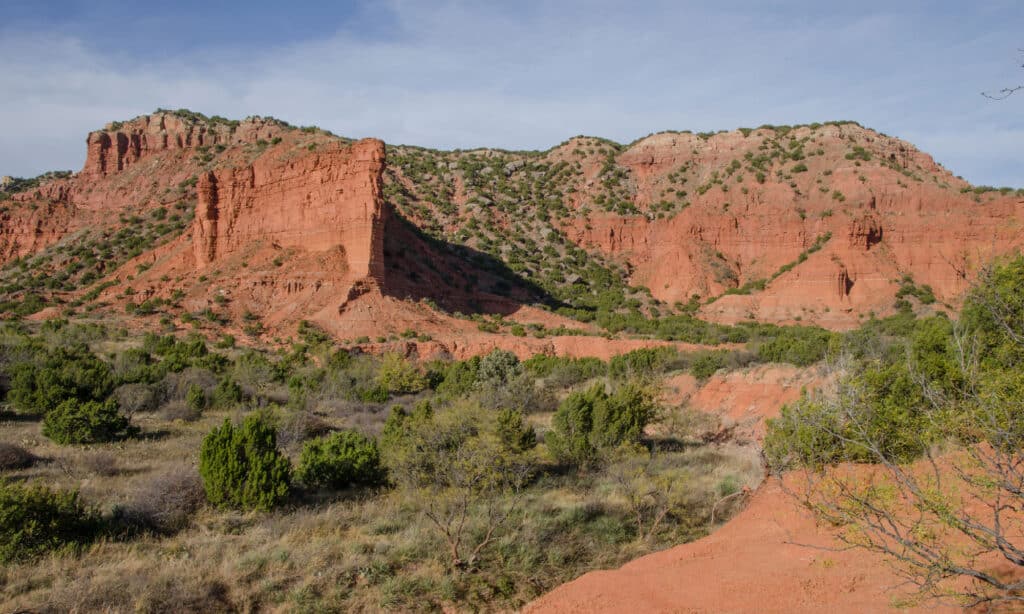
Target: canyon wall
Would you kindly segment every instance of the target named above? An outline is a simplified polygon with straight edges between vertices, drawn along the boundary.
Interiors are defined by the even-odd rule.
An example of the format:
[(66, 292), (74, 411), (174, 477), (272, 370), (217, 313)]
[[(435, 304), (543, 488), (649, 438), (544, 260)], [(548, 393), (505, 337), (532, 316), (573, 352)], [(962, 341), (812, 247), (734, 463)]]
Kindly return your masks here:
[[(690, 134), (661, 134), (644, 139), (619, 154), (616, 162), (627, 170), (634, 204), (642, 211), (663, 196), (667, 187), (683, 188), (665, 179), (676, 169), (687, 166), (695, 180), (685, 185), (690, 203), (672, 216), (626, 215), (600, 211), (568, 220), (563, 229), (572, 241), (627, 262), (633, 282), (648, 287), (654, 297), (674, 304), (698, 295), (702, 301), (719, 297), (701, 309), (702, 316), (725, 322), (753, 319), (776, 322), (810, 321), (834, 327), (849, 327), (871, 312), (890, 312), (901, 280), (907, 274), (919, 285), (929, 284), (940, 301), (955, 304), (974, 278), (974, 274), (994, 257), (1020, 248), (1024, 240), (1024, 199), (1018, 194), (978, 193), (921, 152), (896, 139), (849, 125), (794, 130), (792, 139), (814, 137), (815, 155), (779, 165), (756, 181), (748, 166), (750, 156), (764, 153), (757, 140), (734, 131), (705, 138)], [(745, 283), (765, 281), (765, 288), (738, 292)], [(586, 203), (587, 192), (575, 199)], [(853, 143), (865, 145), (857, 154)], [(732, 164), (739, 170), (723, 173)]]
[(87, 137), (87, 156), (81, 175), (93, 177), (102, 177), (128, 168), (156, 152), (183, 150), (220, 145), (226, 146), (234, 144), (255, 143), (260, 140), (268, 141), (279, 136), (285, 131), (285, 127), (275, 120), (256, 117), (240, 122), (196, 121), (170, 113), (159, 113), (143, 116), (127, 122), (108, 125), (106, 129), (92, 132)]
[[(1024, 199), (1019, 192), (977, 190), (907, 143), (849, 123), (745, 130), (703, 135), (673, 132), (653, 135), (626, 146), (581, 136), (543, 153), (503, 152), (500, 166), (483, 168), (491, 153), (420, 151), (409, 177), (397, 173), (391, 197), (384, 194), (383, 176), (399, 167), (386, 165), (384, 143), (369, 139), (352, 144), (315, 128), (297, 129), (273, 119), (256, 117), (236, 122), (184, 112), (158, 112), (91, 133), (82, 172), (11, 195), (0, 211), (0, 262), (32, 254), (78, 232), (116, 234), (141, 219), (152, 225), (159, 210), (180, 225), (194, 206), (195, 216), (176, 245), (174, 272), (153, 267), (151, 293), (162, 294), (160, 278), (216, 277), (234, 270), (232, 285), (247, 283), (250, 309), (267, 313), (282, 296), (296, 305), (282, 320), (295, 317), (312, 304), (325, 320), (370, 282), (387, 295), (409, 301), (428, 300), (450, 311), (512, 314), (524, 304), (544, 302), (539, 271), (506, 272), (515, 238), (501, 233), (525, 221), (523, 249), (551, 254), (562, 280), (579, 278), (561, 246), (546, 239), (558, 230), (570, 244), (604, 255), (627, 272), (631, 283), (648, 287), (653, 297), (670, 304), (700, 299), (699, 316), (718, 321), (806, 322), (847, 329), (869, 315), (891, 313), (903, 278), (931, 286), (938, 300), (954, 308), (981, 265), (1024, 244)], [(463, 172), (473, 167), (495, 187), (490, 199), (469, 196)], [(421, 217), (388, 215), (418, 185), (425, 195)], [(538, 186), (552, 177), (547, 189), (561, 204), (549, 221), (537, 214)], [(443, 229), (444, 240), (469, 248), (450, 250), (420, 229)], [(471, 229), (481, 223), (494, 234), (482, 248)], [(289, 298), (312, 287), (309, 305)], [(162, 256), (152, 255), (131, 266), (153, 266)]]
[(269, 243), (279, 248), (323, 252), (334, 249), (344, 251), (350, 278), (370, 278), (382, 283), (384, 273), (383, 250), (383, 230), (386, 214), (381, 195), (381, 178), (384, 162), (384, 143), (378, 140), (368, 139), (349, 146), (342, 145), (282, 162), (261, 157), (247, 167), (210, 171), (200, 176), (197, 187), (198, 199), (192, 231), (192, 240), (197, 270), (204, 270), (217, 260), (228, 257), (255, 242)]

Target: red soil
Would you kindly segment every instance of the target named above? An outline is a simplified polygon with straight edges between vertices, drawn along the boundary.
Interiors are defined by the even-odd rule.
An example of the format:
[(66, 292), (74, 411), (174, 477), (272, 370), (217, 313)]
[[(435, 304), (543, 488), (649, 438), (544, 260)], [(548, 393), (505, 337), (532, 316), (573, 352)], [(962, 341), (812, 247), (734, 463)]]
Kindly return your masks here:
[[(899, 580), (880, 557), (862, 550), (831, 550), (840, 547), (827, 528), (818, 526), (810, 513), (796, 504), (773, 477), (756, 491), (747, 508), (712, 535), (697, 541), (637, 559), (616, 570), (592, 572), (558, 588), (524, 608), (525, 613), (658, 612), (699, 613), (750, 612), (862, 613), (890, 611), (893, 596), (900, 594)], [(918, 611), (953, 611), (931, 605)]]

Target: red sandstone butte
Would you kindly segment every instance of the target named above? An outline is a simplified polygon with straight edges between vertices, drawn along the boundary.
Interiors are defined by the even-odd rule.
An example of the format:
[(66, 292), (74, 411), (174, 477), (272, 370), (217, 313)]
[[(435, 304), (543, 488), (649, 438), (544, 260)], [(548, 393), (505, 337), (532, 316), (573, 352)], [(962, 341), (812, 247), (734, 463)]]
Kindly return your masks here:
[[(1017, 194), (975, 193), (971, 187), (907, 143), (849, 123), (784, 129), (764, 128), (707, 135), (663, 132), (606, 152), (591, 139), (575, 138), (532, 159), (579, 166), (561, 192), (571, 213), (553, 221), (573, 243), (601, 253), (624, 267), (633, 283), (647, 286), (655, 298), (671, 303), (701, 297), (700, 317), (718, 321), (801, 322), (848, 329), (870, 315), (890, 314), (902, 277), (932, 286), (939, 302), (929, 309), (955, 307), (979, 268), (996, 256), (1017, 250), (1023, 242), (1024, 200)], [(253, 312), (276, 334), (308, 318), (343, 338), (414, 330), (452, 339), (476, 338), (475, 324), (434, 311), (422, 299), (445, 300), (448, 312), (478, 310), (553, 326), (593, 328), (529, 306), (536, 300), (517, 289), (505, 297), (467, 289), (464, 280), (492, 275), (432, 246), (397, 216), (381, 187), (386, 171), (408, 184), (398, 167), (389, 167), (381, 141), (351, 143), (325, 133), (295, 129), (275, 120), (254, 117), (235, 123), (160, 111), (89, 134), (82, 172), (16, 195), (0, 213), (0, 262), (35, 253), (78, 232), (118, 229), (118, 216), (144, 216), (156, 207), (195, 202), (193, 227), (172, 244), (152, 250), (108, 275), (117, 283), (103, 297), (112, 302), (129, 284), (137, 297), (168, 296), (174, 289), (187, 291), (187, 304), (199, 310), (217, 294), (229, 297), (231, 316)], [(608, 163), (623, 172), (622, 184), (635, 213), (607, 213), (593, 204), (602, 189), (602, 172)], [(749, 159), (802, 142), (802, 161), (775, 158), (762, 178), (752, 172)], [(462, 221), (472, 207), (457, 165), (446, 164), (453, 202)], [(666, 215), (655, 210), (672, 190), (686, 191), (687, 206)], [(516, 213), (495, 209), (497, 227), (511, 224)], [(764, 289), (736, 292), (746, 284), (760, 281)], [(458, 341), (459, 347), (484, 347), (486, 342)], [(501, 171), (512, 176), (522, 164), (514, 163)], [(688, 168), (686, 185), (677, 182), (682, 167)], [(388, 274), (400, 264), (406, 274)]]

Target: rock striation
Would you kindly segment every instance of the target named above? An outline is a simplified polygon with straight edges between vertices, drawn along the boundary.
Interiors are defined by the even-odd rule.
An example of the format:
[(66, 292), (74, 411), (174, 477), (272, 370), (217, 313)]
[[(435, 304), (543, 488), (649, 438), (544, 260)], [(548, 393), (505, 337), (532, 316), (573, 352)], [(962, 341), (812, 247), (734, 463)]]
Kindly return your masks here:
[(384, 164), (384, 143), (378, 140), (368, 139), (349, 146), (341, 146), (283, 162), (261, 158), (244, 168), (210, 171), (200, 176), (197, 185), (198, 199), (191, 237), (196, 269), (205, 271), (218, 260), (227, 258), (255, 242), (269, 243), (278, 248), (318, 252), (337, 250), (345, 254), (349, 276), (354, 279), (368, 278), (382, 284), (384, 272), (383, 251), (383, 231), (386, 214), (381, 193), (381, 180)]
[[(647, 287), (655, 298), (670, 305), (700, 299), (699, 316), (718, 321), (805, 322), (836, 328), (850, 328), (870, 314), (890, 314), (902, 279), (930, 285), (940, 304), (955, 305), (979, 268), (994, 257), (1020, 248), (1024, 241), (1024, 198), (1019, 194), (977, 190), (907, 143), (849, 123), (732, 131), (711, 135), (663, 132), (624, 146), (580, 136), (541, 154), (502, 153), (500, 166), (476, 169), (456, 152), (421, 153), (424, 162), (408, 175), (385, 159), (384, 143), (370, 139), (353, 143), (316, 129), (297, 129), (277, 120), (256, 117), (236, 122), (184, 112), (159, 112), (90, 133), (82, 172), (11, 195), (0, 209), (0, 262), (36, 253), (79, 232), (111, 235), (163, 211), (188, 227), (172, 244), (145, 251), (116, 276), (144, 296), (167, 296), (178, 280), (205, 278), (238, 299), (234, 303), (284, 324), (312, 316), (323, 322), (348, 318), (370, 333), (378, 326), (460, 327), (405, 308), (421, 300), (450, 312), (512, 314), (546, 300), (535, 283), (543, 272), (520, 269), (517, 277), (508, 273), (512, 245), (502, 243), (501, 230), (529, 222), (536, 234), (519, 249), (551, 251), (565, 284), (578, 278), (564, 246), (583, 248), (621, 266), (633, 284)], [(557, 176), (559, 205), (549, 219), (525, 219), (537, 199), (530, 187)], [(487, 199), (467, 193), (467, 168), (506, 190)], [(416, 204), (426, 217), (395, 214), (392, 208), (408, 202), (417, 185), (429, 198)], [(482, 221), (498, 234), (485, 254), (470, 230)], [(407, 304), (401, 309), (379, 297), (355, 310), (351, 301), (372, 290)], [(436, 239), (438, 229), (460, 249), (449, 249)], [(192, 302), (201, 310), (204, 288), (196, 285)], [(481, 150), (476, 157), (485, 162), (494, 152)]]
[(221, 145), (225, 146), (243, 143), (254, 143), (260, 140), (270, 140), (280, 136), (286, 128), (279, 122), (271, 119), (250, 118), (242, 122), (216, 121), (201, 121), (167, 112), (158, 112), (151, 115), (142, 116), (128, 122), (110, 124), (103, 130), (90, 133), (87, 138), (87, 156), (81, 174), (92, 177), (101, 177), (124, 170), (155, 153), (167, 151), (184, 150)]

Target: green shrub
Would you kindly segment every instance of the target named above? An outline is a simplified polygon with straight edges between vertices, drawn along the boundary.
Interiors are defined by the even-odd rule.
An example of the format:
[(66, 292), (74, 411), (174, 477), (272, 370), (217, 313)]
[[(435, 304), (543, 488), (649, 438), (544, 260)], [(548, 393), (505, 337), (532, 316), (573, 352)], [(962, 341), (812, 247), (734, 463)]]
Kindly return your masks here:
[(629, 382), (619, 387), (602, 403), (595, 404), (591, 440), (597, 449), (610, 449), (625, 443), (634, 443), (639, 441), (645, 427), (655, 418), (656, 406), (653, 397), (649, 390), (633, 382)]
[(291, 469), (288, 459), (277, 449), (276, 429), (263, 414), (250, 414), (238, 428), (226, 419), (221, 427), (216, 428), (207, 435), (203, 442), (200, 454), (200, 471), (207, 499), (214, 506), (225, 508), (269, 510), (285, 501), (290, 493)]
[(443, 378), (436, 388), (438, 393), (454, 397), (464, 395), (471, 391), (476, 382), (481, 360), (477, 355), (465, 361), (456, 361), (448, 364), (443, 373)]
[(726, 366), (726, 357), (724, 352), (700, 352), (694, 359), (690, 365), (689, 370), (690, 374), (699, 380), (704, 380), (711, 377), (719, 370)]
[(386, 474), (376, 442), (355, 431), (341, 431), (322, 438), (307, 441), (303, 447), (295, 476), (308, 487), (317, 488), (327, 487), (339, 489), (350, 486), (375, 486), (385, 482)]
[(503, 446), (511, 452), (524, 452), (534, 448), (537, 443), (536, 433), (532, 426), (526, 425), (522, 411), (514, 409), (503, 409), (498, 412), (496, 420), (497, 435)]
[(666, 346), (654, 348), (643, 348), (613, 357), (610, 361), (608, 370), (611, 376), (619, 378), (638, 376), (649, 376), (666, 370), (678, 357), (677, 349)]
[(936, 300), (933, 289), (927, 284), (921, 286), (915, 285), (912, 275), (906, 274), (900, 281), (900, 287), (896, 293), (897, 302), (907, 302), (905, 297), (912, 296), (918, 299), (922, 304), (927, 305), (934, 304)]
[(86, 444), (116, 441), (130, 436), (136, 433), (137, 429), (131, 426), (129, 419), (120, 412), (117, 402), (113, 400), (102, 402), (91, 401), (81, 402), (75, 399), (68, 399), (46, 414), (43, 421), (42, 431), (43, 435), (60, 444)]
[(90, 542), (98, 533), (101, 526), (98, 513), (79, 502), (77, 491), (57, 492), (41, 486), (29, 486), (0, 483), (0, 562), (8, 563), (28, 560), (50, 551), (75, 548)]
[(759, 358), (766, 362), (784, 362), (800, 366), (808, 366), (824, 358), (829, 346), (832, 335), (829, 331), (818, 328), (798, 326), (789, 326), (775, 328), (775, 334), (773, 338), (759, 346), (757, 350)]
[(523, 361), (523, 365), (528, 373), (535, 378), (548, 378), (557, 384), (563, 386), (570, 386), (597, 377), (605, 375), (608, 369), (607, 364), (597, 358), (590, 357), (580, 358), (561, 357), (539, 354)]
[(579, 466), (586, 465), (594, 461), (597, 451), (590, 440), (590, 434), (593, 429), (593, 420), (594, 406), (606, 398), (603, 385), (597, 384), (585, 391), (578, 391), (571, 394), (561, 403), (552, 420), (552, 430), (545, 436), (545, 442), (551, 455), (561, 462)]
[(521, 375), (524, 370), (522, 365), (516, 355), (508, 351), (495, 349), (480, 360), (477, 376), (477, 381), (483, 385), (494, 385), (499, 386), (507, 384)]
[(384, 355), (378, 375), (378, 383), (388, 392), (399, 394), (407, 394), (422, 391), (427, 385), (427, 380), (416, 366), (399, 354), (391, 352)]
[(395, 457), (407, 443), (407, 439), (412, 430), (422, 423), (431, 421), (433, 417), (433, 407), (429, 401), (421, 401), (415, 405), (412, 412), (408, 412), (400, 405), (393, 406), (383, 426), (379, 441), (386, 460)]
[(10, 387), (7, 398), (18, 411), (40, 415), (52, 410), (66, 400), (73, 399), (81, 402), (105, 400), (114, 389), (114, 377), (109, 366), (93, 354), (83, 345), (66, 348), (59, 348), (43, 352), (37, 359), (15, 364), (10, 369)]
[(194, 383), (189, 385), (185, 397), (185, 401), (188, 408), (195, 412), (202, 412), (207, 406), (207, 399), (206, 394), (202, 387)]
[(817, 468), (843, 461), (866, 462), (877, 460), (876, 453), (899, 462), (907, 462), (919, 456), (934, 438), (931, 432), (944, 427), (944, 420), (933, 413), (922, 388), (908, 369), (905, 361), (885, 366), (875, 365), (842, 380), (835, 399), (804, 396), (793, 404), (783, 407), (778, 418), (768, 420), (768, 430), (765, 441), (765, 453), (772, 468), (783, 469), (796, 465)]
[(357, 395), (360, 400), (367, 403), (383, 403), (387, 401), (390, 395), (387, 387), (380, 383), (378, 383), (358, 390)]
[(210, 406), (214, 408), (221, 409), (231, 408), (239, 404), (242, 399), (242, 390), (239, 384), (229, 377), (223, 377), (214, 389), (210, 401)]
[(605, 391), (603, 384), (597, 384), (586, 390), (572, 393), (560, 405), (552, 420), (552, 430), (546, 434), (545, 441), (549, 451), (559, 462), (584, 467), (597, 463), (602, 453), (624, 444), (639, 442), (645, 426), (655, 418), (656, 406), (652, 395), (644, 388), (633, 383), (626, 383), (609, 396)]

